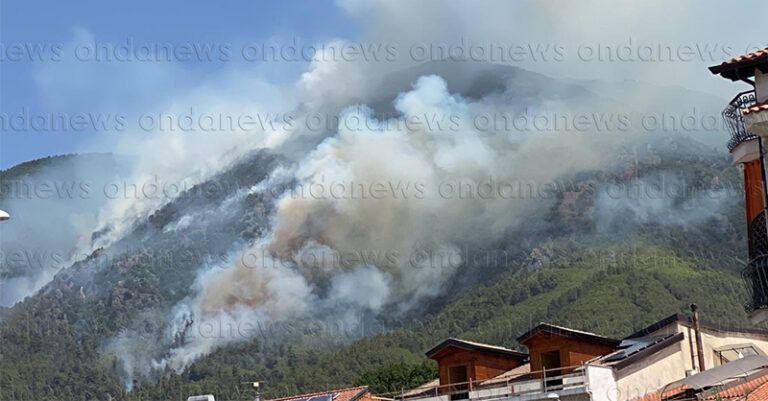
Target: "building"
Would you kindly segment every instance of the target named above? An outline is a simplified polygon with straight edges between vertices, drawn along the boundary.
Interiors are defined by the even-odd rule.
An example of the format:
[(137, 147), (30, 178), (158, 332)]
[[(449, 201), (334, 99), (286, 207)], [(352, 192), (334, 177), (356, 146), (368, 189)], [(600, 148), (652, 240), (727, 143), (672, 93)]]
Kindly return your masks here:
[(668, 384), (659, 392), (650, 394), (637, 399), (635, 401), (697, 401), (704, 400), (718, 401), (722, 400), (761, 401), (768, 399), (768, 357), (760, 355), (751, 355), (727, 363), (706, 371)]
[(425, 356), (438, 362), (439, 370), (438, 392), (456, 394), (452, 398), (461, 398), (472, 383), (484, 382), (522, 365), (528, 361), (528, 355), (520, 352), (505, 348), (451, 338), (444, 341), (427, 352)]
[(382, 398), (375, 396), (367, 387), (363, 386), (362, 387), (358, 387), (327, 391), (273, 399), (265, 401), (381, 401)]
[(755, 322), (768, 320), (768, 220), (766, 214), (767, 199), (764, 148), (768, 144), (764, 139), (768, 134), (768, 48), (731, 59), (710, 68), (712, 73), (733, 81), (738, 81), (747, 84), (748, 90), (738, 93), (730, 102), (722, 114), (732, 135), (727, 145), (734, 161), (743, 171), (745, 186), (745, 197), (748, 239), (748, 250), (749, 262), (742, 274), (753, 296), (748, 308)]
[(533, 378), (541, 378), (548, 372), (558, 375), (569, 374), (584, 363), (597, 357), (611, 352), (619, 346), (620, 341), (591, 333), (543, 323), (528, 332), (517, 338), (518, 342), (529, 349), (531, 370), (538, 373), (533, 374)]
[[(449, 338), (427, 352), (427, 356), (437, 361), (440, 374), (438, 380), (400, 394), (398, 398), (409, 401), (502, 400), (506, 401), (543, 400), (557, 396), (562, 400), (626, 401), (659, 394), (670, 384), (697, 376), (697, 372), (707, 369), (703, 377), (711, 377), (714, 370), (752, 357), (768, 359), (768, 333), (762, 331), (721, 327), (703, 322), (697, 326), (692, 318), (676, 314), (661, 320), (621, 340), (609, 338), (598, 334), (542, 323), (518, 338), (518, 342), (529, 350), (527, 354), (507, 348)], [(701, 359), (698, 354), (697, 337), (701, 338)], [(690, 390), (682, 384), (678, 395)], [(755, 374), (763, 373), (761, 365), (753, 370)], [(699, 390), (710, 391), (712, 386), (702, 386)]]

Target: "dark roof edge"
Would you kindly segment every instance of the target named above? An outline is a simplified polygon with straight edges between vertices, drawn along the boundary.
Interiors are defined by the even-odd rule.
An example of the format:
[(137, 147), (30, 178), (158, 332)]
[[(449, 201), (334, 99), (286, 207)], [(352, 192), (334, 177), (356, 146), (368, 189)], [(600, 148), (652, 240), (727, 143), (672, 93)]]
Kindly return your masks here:
[[(692, 325), (692, 318), (676, 313), (650, 325), (624, 338), (626, 339), (630, 339), (642, 337), (649, 335), (649, 334), (669, 325), (673, 323), (683, 323), (687, 325)], [(725, 332), (745, 334), (752, 334), (765, 336), (767, 334), (765, 331), (756, 329), (748, 329), (724, 327), (716, 327), (718, 326), (705, 321), (701, 321), (700, 326), (702, 329), (721, 332)]]
[(520, 343), (522, 343), (534, 335), (542, 331), (548, 332), (552, 334), (580, 339), (586, 341), (597, 342), (613, 346), (618, 346), (622, 341), (587, 332), (570, 329), (545, 323), (542, 323), (515, 339)]
[(658, 352), (666, 348), (671, 345), (678, 343), (684, 339), (684, 333), (678, 333), (660, 342), (642, 350), (618, 362), (614, 366), (620, 370), (634, 363)]
[(471, 342), (466, 341), (454, 338), (450, 338), (445, 340), (428, 351), (424, 354), (429, 358), (430, 358), (441, 351), (443, 349), (450, 346), (472, 351), (482, 351), (492, 353), (499, 355), (509, 356), (521, 359), (526, 359), (530, 356), (526, 353), (489, 345)]
[(721, 67), (729, 67), (727, 66), (714, 66), (709, 68), (712, 74), (721, 76), (732, 81), (737, 81), (754, 77), (756, 69), (760, 69), (763, 73), (768, 71), (768, 60), (764, 59), (757, 59), (733, 68), (718, 68)]
[(367, 387), (362, 388), (360, 392), (348, 400), (349, 401), (356, 401), (363, 397), (363, 396), (369, 392), (370, 392), (370, 388), (366, 386)]

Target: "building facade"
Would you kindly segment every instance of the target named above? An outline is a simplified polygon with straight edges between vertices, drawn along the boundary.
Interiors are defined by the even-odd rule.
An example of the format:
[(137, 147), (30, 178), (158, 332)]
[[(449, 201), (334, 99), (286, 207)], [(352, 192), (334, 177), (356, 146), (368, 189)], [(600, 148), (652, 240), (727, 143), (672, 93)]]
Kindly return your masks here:
[(751, 300), (748, 308), (755, 322), (768, 320), (768, 218), (766, 218), (767, 194), (766, 187), (765, 148), (768, 144), (765, 140), (768, 135), (768, 48), (723, 62), (724, 63), (709, 68), (711, 72), (729, 80), (745, 84), (747, 90), (739, 93), (731, 100), (723, 112), (723, 116), (731, 135), (728, 145), (734, 161), (742, 169), (744, 180), (749, 263), (742, 273), (751, 294)]

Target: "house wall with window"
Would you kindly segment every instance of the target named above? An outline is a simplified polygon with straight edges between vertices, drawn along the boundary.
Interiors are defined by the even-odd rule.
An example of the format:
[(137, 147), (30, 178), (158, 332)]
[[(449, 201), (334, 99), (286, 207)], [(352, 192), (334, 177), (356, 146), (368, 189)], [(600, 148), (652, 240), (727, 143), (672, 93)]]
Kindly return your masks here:
[(581, 340), (546, 332), (540, 332), (525, 341), (525, 346), (529, 349), (531, 368), (534, 378), (540, 378), (544, 369), (552, 372), (552, 377), (570, 373), (573, 370), (568, 367), (577, 366), (598, 356), (613, 352), (613, 346)]
[(432, 358), (437, 361), (441, 388), (441, 392), (445, 392), (449, 389), (448, 385), (457, 383), (468, 382), (478, 382), (488, 380), (514, 368), (522, 364), (523, 360), (496, 355), (492, 353), (480, 351), (474, 351), (451, 347), (449, 347)]

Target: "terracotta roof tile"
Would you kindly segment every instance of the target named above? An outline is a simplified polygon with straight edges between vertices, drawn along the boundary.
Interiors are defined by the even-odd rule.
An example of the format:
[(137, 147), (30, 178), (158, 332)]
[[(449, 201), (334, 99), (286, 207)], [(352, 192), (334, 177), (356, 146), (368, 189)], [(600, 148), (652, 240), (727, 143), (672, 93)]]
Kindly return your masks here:
[(648, 394), (644, 396), (636, 398), (631, 401), (661, 401), (665, 398), (680, 394), (684, 391), (681, 389), (676, 389), (668, 391), (662, 393), (656, 393)]
[[(745, 382), (738, 383), (726, 384), (722, 389), (716, 390), (711, 390), (704, 393), (706, 395), (700, 400), (705, 401), (727, 400), (734, 401), (764, 401), (768, 400), (768, 374), (762, 374), (761, 376), (755, 377)], [(684, 393), (684, 389), (678, 388), (662, 393), (657, 393), (649, 394), (639, 398), (634, 399), (631, 401), (662, 401), (666, 398)]]
[[(768, 386), (765, 385), (768, 383), (768, 374), (739, 384), (728, 387), (714, 394), (709, 395), (702, 400), (712, 401), (719, 400), (739, 400), (748, 401), (757, 400), (764, 401), (768, 398), (749, 398), (756, 394), (758, 395), (762, 392), (768, 392)], [(747, 398), (742, 398), (746, 395), (750, 396)]]
[(748, 61), (756, 58), (764, 56), (768, 56), (768, 47), (748, 54), (733, 58), (722, 63), (723, 65), (727, 65), (739, 63), (744, 61)]
[(742, 109), (742, 114), (745, 115), (762, 111), (768, 110), (768, 100), (767, 102), (759, 103), (747, 108)]
[(768, 383), (763, 384), (751, 392), (750, 392), (745, 401), (763, 401), (768, 399)]
[(287, 401), (327, 395), (331, 395), (334, 401), (348, 401), (354, 399), (358, 395), (369, 389), (365, 386), (358, 387), (320, 392), (306, 394), (287, 397), (272, 399), (267, 401)]
[(754, 75), (754, 67), (759, 65), (762, 66), (761, 70), (765, 71), (765, 64), (768, 64), (768, 47), (748, 54), (730, 59), (725, 61), (720, 64), (709, 67), (710, 72), (714, 74), (719, 75), (732, 80), (738, 80), (750, 77)]

